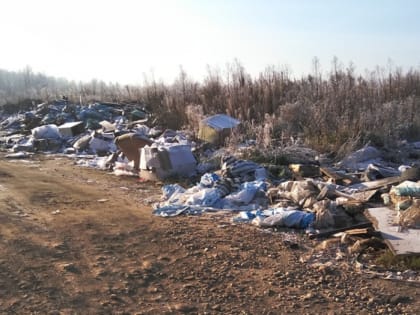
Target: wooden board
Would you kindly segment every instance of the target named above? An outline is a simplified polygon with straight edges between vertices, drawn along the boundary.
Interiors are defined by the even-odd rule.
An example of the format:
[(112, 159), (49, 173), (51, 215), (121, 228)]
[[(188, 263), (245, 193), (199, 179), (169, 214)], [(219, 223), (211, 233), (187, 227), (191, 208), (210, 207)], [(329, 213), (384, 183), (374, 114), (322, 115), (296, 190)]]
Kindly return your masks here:
[(358, 189), (359, 191), (363, 191), (379, 189), (387, 186), (397, 184), (405, 180), (404, 179), (404, 178), (400, 176), (393, 176), (395, 177), (390, 177), (373, 181), (370, 181), (352, 185), (350, 188)]
[(368, 218), (372, 220), (375, 228), (379, 231), (392, 252), (396, 255), (420, 255), (420, 229), (406, 229), (400, 230), (397, 226), (393, 224), (397, 214), (397, 211), (384, 207), (372, 208), (367, 209)]
[(365, 222), (350, 226), (348, 226), (343, 228), (325, 229), (322, 230), (318, 233), (309, 234), (309, 238), (312, 239), (316, 238), (327, 237), (334, 234), (341, 232), (344, 232), (348, 230), (364, 228), (368, 228), (372, 226), (372, 223), (370, 222)]
[(360, 191), (364, 191), (376, 189), (380, 189), (380, 188), (400, 183), (407, 180), (417, 181), (420, 176), (420, 169), (412, 167), (406, 170), (399, 176), (390, 177), (373, 181), (365, 182), (357, 184), (350, 186), (350, 188), (354, 188)]
[(321, 167), (320, 170), (321, 172), (330, 178), (333, 179), (334, 183), (339, 184), (350, 184), (359, 183), (360, 181), (357, 177), (352, 175), (348, 174), (339, 173), (334, 170), (330, 168), (325, 167)]

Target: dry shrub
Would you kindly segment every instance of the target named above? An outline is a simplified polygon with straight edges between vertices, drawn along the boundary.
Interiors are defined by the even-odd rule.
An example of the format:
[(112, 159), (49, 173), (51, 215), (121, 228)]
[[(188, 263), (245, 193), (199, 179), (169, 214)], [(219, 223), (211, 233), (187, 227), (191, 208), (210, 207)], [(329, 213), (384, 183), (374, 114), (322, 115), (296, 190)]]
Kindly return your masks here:
[(389, 268), (393, 267), (392, 268), (401, 270), (405, 270), (409, 269), (414, 270), (420, 270), (420, 257), (418, 256), (397, 256), (393, 254), (390, 250), (387, 250), (381, 254), (376, 261), (378, 265), (385, 266), (383, 267)]
[[(240, 120), (246, 127), (241, 135), (232, 135), (230, 142), (241, 142), (244, 138), (255, 139), (261, 149), (268, 149), (278, 139), (284, 145), (283, 141), (299, 134), (303, 137), (305, 143), (321, 151), (337, 151), (344, 152), (361, 146), (370, 141), (374, 144), (389, 146), (399, 139), (420, 140), (420, 71), (411, 69), (404, 74), (399, 68), (390, 68), (386, 70), (378, 68), (361, 76), (356, 74), (351, 64), (345, 69), (335, 57), (330, 73), (319, 73), (319, 60), (315, 62), (314, 73), (300, 79), (290, 78), (288, 69), (268, 67), (255, 78), (248, 74), (242, 64), (236, 60), (228, 66), (225, 72), (209, 70), (208, 76), (200, 83), (193, 81), (182, 68), (173, 84), (167, 84), (146, 78), (143, 86), (122, 86), (117, 83), (107, 83), (96, 81), (78, 84), (33, 73), (30, 69), (17, 73), (0, 70), (0, 102), (16, 104), (24, 98), (49, 100), (58, 95), (67, 95), (72, 102), (78, 103), (81, 98), (84, 103), (92, 99), (119, 102), (126, 100), (140, 102), (147, 105), (149, 110), (174, 129), (187, 125), (195, 131), (200, 115), (209, 115), (219, 113), (226, 113)], [(199, 108), (189, 104), (200, 104)]]
[(252, 137), (249, 132), (249, 123), (245, 122), (246, 123), (242, 123), (237, 127), (232, 130), (230, 134), (225, 140), (225, 147), (230, 150), (234, 150), (241, 144), (245, 143), (247, 140), (252, 139)]
[(273, 139), (272, 139), (274, 127), (275, 117), (274, 115), (270, 115), (266, 113), (264, 119), (262, 129), (262, 133), (260, 133), (262, 139), (257, 140), (257, 143), (261, 143), (262, 147), (266, 149), (271, 147)]
[(409, 208), (408, 209), (401, 212), (399, 222), (400, 226), (407, 228), (411, 228), (418, 229), (420, 228), (420, 200), (416, 200), (416, 202)]
[(197, 105), (189, 104), (191, 105), (187, 105), (185, 112), (186, 113), (188, 128), (196, 134), (198, 134), (200, 123), (200, 121), (204, 118), (203, 107), (202, 105)]

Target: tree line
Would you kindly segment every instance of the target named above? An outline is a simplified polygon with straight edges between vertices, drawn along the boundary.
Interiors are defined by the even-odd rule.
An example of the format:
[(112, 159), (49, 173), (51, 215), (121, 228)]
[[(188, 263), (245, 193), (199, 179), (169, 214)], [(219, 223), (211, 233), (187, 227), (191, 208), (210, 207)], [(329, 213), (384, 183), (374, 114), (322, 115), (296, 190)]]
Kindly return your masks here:
[(378, 67), (362, 75), (356, 73), (354, 65), (350, 64), (345, 68), (335, 57), (329, 71), (321, 72), (318, 58), (314, 58), (312, 72), (300, 78), (292, 77), (287, 67), (279, 67), (269, 66), (255, 77), (251, 76), (240, 62), (236, 60), (227, 66), (225, 71), (209, 68), (207, 74), (201, 82), (193, 81), (182, 68), (177, 78), (171, 83), (166, 83), (145, 77), (142, 85), (121, 85), (117, 83), (107, 83), (95, 79), (88, 82), (76, 82), (32, 72), (30, 66), (18, 72), (0, 70), (0, 105), (9, 108), (34, 101), (49, 101), (66, 95), (71, 102), (86, 104), (96, 101), (125, 102), (137, 102), (143, 104), (160, 119), (161, 123), (172, 129), (188, 128), (196, 130), (198, 122), (204, 116), (219, 113), (225, 113), (242, 120), (243, 135), (257, 139), (263, 146), (269, 146), (285, 138), (298, 136), (312, 146), (325, 151), (336, 151), (350, 145), (365, 143), (371, 141), (378, 145), (389, 145), (400, 139), (420, 140), (420, 72), (414, 68), (404, 72), (401, 68), (390, 65), (386, 68)]

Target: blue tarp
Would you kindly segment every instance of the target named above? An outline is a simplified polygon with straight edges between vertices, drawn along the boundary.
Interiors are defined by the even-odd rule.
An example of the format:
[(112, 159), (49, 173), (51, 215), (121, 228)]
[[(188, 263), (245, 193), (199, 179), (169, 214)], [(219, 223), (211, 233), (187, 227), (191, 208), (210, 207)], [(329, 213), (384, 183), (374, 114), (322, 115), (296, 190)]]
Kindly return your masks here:
[(211, 210), (217, 210), (240, 211), (245, 209), (257, 209), (258, 205), (252, 203), (258, 191), (267, 191), (267, 184), (263, 181), (259, 180), (242, 183), (237, 190), (227, 195), (219, 189), (217, 183), (220, 179), (218, 175), (211, 173), (205, 173), (198, 184), (186, 190), (177, 184), (165, 185), (162, 189), (165, 202), (155, 206), (154, 214), (160, 216), (173, 216), (186, 213), (191, 214), (195, 214)]

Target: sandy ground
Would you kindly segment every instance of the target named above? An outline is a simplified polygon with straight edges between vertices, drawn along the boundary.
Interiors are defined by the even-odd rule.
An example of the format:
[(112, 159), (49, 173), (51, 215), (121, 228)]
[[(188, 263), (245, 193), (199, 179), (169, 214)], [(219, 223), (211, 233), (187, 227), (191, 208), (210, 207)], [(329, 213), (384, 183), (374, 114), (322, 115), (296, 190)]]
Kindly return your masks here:
[(168, 219), (152, 216), (150, 202), (160, 199), (160, 185), (128, 177), (118, 177), (106, 172), (76, 166), (71, 159), (44, 156), (32, 157), (29, 161), (4, 159), (2, 154), (0, 160), (0, 314), (289, 314), (418, 314), (420, 309), (420, 286), (416, 283), (385, 280), (367, 273), (358, 272), (351, 257), (337, 260), (334, 256), (336, 249), (314, 252), (313, 248), (319, 243), (299, 234), (265, 231), (251, 225), (231, 223), (231, 216), (221, 213), (190, 217), (182, 216)]

